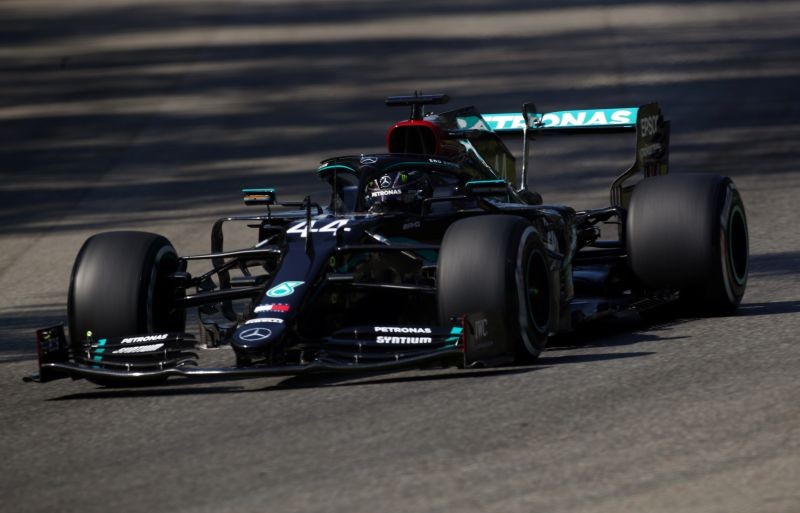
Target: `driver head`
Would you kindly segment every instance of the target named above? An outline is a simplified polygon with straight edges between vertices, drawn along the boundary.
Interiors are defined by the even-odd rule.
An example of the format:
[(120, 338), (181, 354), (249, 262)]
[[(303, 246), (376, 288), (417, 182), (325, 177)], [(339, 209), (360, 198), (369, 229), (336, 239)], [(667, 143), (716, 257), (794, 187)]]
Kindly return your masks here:
[(388, 212), (397, 211), (413, 213), (420, 213), (423, 199), (430, 197), (432, 193), (432, 187), (429, 179), (424, 172), (417, 170), (403, 170), (401, 171), (384, 173), (368, 183), (366, 189), (366, 205), (370, 212)]

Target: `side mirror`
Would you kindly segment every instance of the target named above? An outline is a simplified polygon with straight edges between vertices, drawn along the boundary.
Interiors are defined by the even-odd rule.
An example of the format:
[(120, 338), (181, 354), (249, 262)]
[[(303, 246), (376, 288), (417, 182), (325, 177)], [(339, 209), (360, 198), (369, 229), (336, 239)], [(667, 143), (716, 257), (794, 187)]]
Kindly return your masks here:
[(481, 196), (490, 196), (507, 195), (509, 191), (507, 182), (504, 180), (476, 180), (465, 183), (465, 191), (468, 195)]
[(267, 206), (276, 204), (276, 193), (275, 189), (269, 188), (265, 188), (261, 189), (242, 189), (244, 203), (248, 206), (261, 205), (265, 205)]

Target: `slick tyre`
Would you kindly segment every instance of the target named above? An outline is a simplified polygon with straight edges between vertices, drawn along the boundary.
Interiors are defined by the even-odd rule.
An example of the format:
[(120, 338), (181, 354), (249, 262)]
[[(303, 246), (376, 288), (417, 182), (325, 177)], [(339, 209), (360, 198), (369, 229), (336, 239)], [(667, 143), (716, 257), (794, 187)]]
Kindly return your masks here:
[(451, 317), (469, 315), (485, 318), (488, 327), (487, 336), (494, 344), (506, 344), (507, 353), (512, 353), (518, 362), (529, 362), (536, 358), (545, 347), (553, 320), (557, 318), (557, 294), (548, 256), (539, 234), (527, 220), (519, 217), (503, 215), (486, 215), (459, 220), (449, 227), (442, 241), (437, 270), (438, 303), (440, 322), (447, 323)]
[(178, 269), (178, 259), (175, 250), (166, 238), (152, 233), (129, 231), (99, 233), (86, 241), (79, 252), (73, 267), (68, 299), (69, 332), (73, 344), (79, 344), (90, 330), (95, 339), (127, 335), (144, 334), (159, 332), (182, 332), (185, 328), (185, 310), (172, 308), (172, 301), (175, 291), (167, 277)]
[(652, 290), (665, 289), (680, 291), (680, 304), (693, 314), (716, 315), (730, 314), (738, 307), (744, 294), (748, 276), (749, 243), (745, 209), (739, 193), (729, 178), (711, 174), (686, 174), (662, 176), (644, 179), (635, 187), (630, 203), (626, 225), (626, 242), (631, 269), (645, 287)]

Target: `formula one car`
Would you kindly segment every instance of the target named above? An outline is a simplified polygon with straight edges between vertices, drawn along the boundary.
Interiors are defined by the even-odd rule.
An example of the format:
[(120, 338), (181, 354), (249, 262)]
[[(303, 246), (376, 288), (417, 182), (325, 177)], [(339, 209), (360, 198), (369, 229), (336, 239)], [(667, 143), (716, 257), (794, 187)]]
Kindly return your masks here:
[[(102, 233), (87, 239), (75, 261), (68, 293), (68, 339), (62, 325), (38, 330), (39, 372), (33, 379), (43, 382), (65, 377), (85, 378), (101, 384), (156, 383), (171, 376), (216, 378), (293, 375), (312, 372), (362, 372), (438, 366), (468, 367), (533, 361), (545, 347), (549, 337), (598, 318), (632, 310), (645, 311), (676, 300), (706, 314), (730, 313), (741, 303), (748, 275), (748, 238), (745, 208), (730, 178), (701, 174), (668, 175), (669, 125), (654, 102), (640, 107), (539, 113), (533, 104), (525, 104), (521, 113), (482, 115), (472, 107), (425, 115), (424, 106), (446, 104), (447, 95), (418, 95), (387, 98), (386, 105), (411, 107), (411, 116), (388, 129), (388, 153), (338, 157), (322, 161), (317, 175), (330, 185), (330, 203), (280, 202), (275, 189), (243, 189), (244, 203), (259, 208), (258, 214), (224, 218), (213, 224), (211, 253), (180, 257), (168, 240), (156, 234), (126, 231)], [(595, 134), (636, 132), (636, 161), (611, 182), (609, 206), (579, 212), (568, 206), (547, 204), (527, 186), (531, 141), (561, 134)], [(223, 249), (223, 224), (242, 221), (257, 231), (256, 244), (246, 249)], [(196, 346), (231, 345), (236, 361), (226, 368), (200, 368)], [(508, 132), (522, 134), (522, 164), (519, 179), (514, 157), (500, 137)], [(186, 309), (198, 306), (200, 341), (186, 333)], [(195, 276), (187, 272), (189, 261), (210, 261), (208, 271)], [(616, 237), (601, 239), (601, 224), (616, 225)]]

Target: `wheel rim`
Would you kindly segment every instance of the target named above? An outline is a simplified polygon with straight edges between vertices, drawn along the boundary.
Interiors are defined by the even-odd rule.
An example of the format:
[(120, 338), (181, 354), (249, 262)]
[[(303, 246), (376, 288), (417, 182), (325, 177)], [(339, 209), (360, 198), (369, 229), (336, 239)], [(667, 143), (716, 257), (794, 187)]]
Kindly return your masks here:
[(730, 266), (732, 276), (738, 285), (744, 285), (747, 275), (748, 249), (748, 238), (746, 224), (743, 211), (739, 205), (735, 205), (731, 211), (728, 226), (728, 259)]
[(550, 294), (548, 278), (548, 269), (543, 255), (538, 251), (534, 251), (529, 255), (526, 267), (525, 281), (526, 291), (525, 290), (528, 314), (538, 332), (545, 332), (548, 328), (550, 312)]

